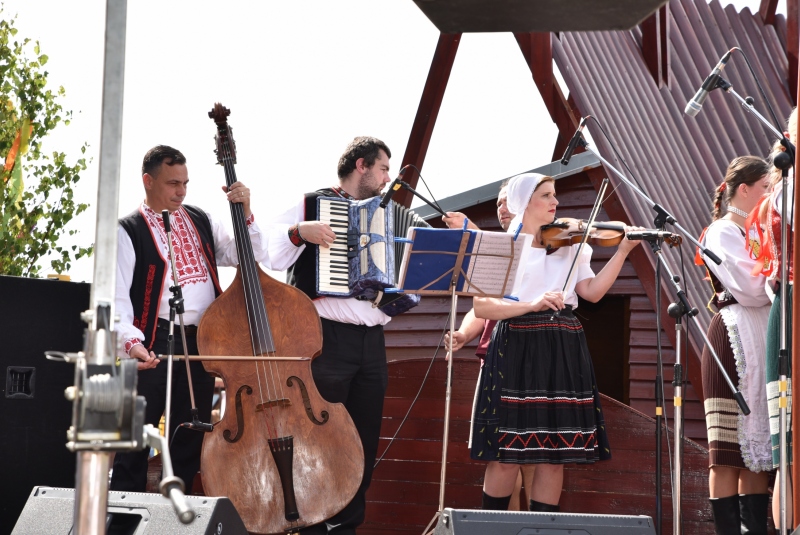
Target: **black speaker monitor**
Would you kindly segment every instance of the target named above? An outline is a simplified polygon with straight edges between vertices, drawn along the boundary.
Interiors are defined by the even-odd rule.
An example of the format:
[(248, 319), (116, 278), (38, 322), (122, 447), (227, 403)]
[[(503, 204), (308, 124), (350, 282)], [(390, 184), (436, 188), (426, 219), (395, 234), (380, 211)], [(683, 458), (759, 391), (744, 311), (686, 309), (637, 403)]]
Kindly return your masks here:
[[(205, 535), (248, 535), (244, 524), (232, 503), (226, 498), (187, 496), (187, 500), (197, 516), (191, 524), (185, 525), (180, 523), (169, 500), (158, 494), (110, 491), (108, 499), (107, 535), (161, 535), (168, 534)], [(12, 535), (73, 535), (74, 489), (35, 486), (14, 528)]]
[(500, 511), (467, 510), (444, 508), (433, 535), (483, 535), (491, 533), (493, 535), (656, 535), (652, 519), (646, 516), (597, 515), (582, 514)]

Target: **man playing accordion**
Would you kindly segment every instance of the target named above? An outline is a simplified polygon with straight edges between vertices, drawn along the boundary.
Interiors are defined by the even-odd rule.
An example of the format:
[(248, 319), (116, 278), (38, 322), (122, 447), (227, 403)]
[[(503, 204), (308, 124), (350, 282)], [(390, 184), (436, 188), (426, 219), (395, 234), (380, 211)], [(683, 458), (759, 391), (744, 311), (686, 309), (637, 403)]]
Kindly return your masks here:
[(330, 224), (320, 221), (317, 213), (318, 197), (335, 197), (344, 200), (360, 200), (376, 197), (390, 180), (389, 175), (391, 152), (384, 142), (372, 137), (356, 137), (340, 157), (338, 168), (339, 184), (306, 194), (300, 202), (274, 220), (268, 236), (268, 258), (261, 258), (267, 268), (280, 271), (288, 269), (288, 282), (303, 291), (312, 299), (321, 318), (323, 334), (322, 354), (312, 361), (312, 373), (318, 390), (327, 401), (344, 403), (359, 432), (364, 452), (364, 476), (357, 494), (346, 508), (325, 523), (305, 529), (302, 533), (326, 533), (351, 534), (364, 520), (365, 494), (370, 482), (378, 445), (384, 398), (388, 379), (383, 327), (391, 318), (370, 302), (353, 297), (339, 298), (321, 296), (317, 292), (318, 285), (317, 254), (330, 249), (337, 236)]

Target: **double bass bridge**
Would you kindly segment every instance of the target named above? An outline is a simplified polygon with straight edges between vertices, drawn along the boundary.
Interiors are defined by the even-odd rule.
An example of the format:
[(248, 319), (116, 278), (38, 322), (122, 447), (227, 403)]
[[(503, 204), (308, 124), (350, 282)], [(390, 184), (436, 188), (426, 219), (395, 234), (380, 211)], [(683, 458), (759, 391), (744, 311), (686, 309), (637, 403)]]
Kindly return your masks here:
[(272, 400), (262, 403), (256, 405), (256, 412), (262, 412), (266, 409), (277, 407), (283, 408), (291, 406), (291, 400), (287, 398), (282, 398), (280, 399)]

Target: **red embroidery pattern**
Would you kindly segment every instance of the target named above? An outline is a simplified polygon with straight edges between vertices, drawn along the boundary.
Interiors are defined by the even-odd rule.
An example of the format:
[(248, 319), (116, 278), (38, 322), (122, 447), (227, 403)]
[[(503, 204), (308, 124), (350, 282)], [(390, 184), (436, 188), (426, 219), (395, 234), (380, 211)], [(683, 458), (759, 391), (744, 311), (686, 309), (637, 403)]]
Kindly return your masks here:
[(517, 443), (516, 449), (522, 448), (527, 449), (531, 441), (535, 441), (533, 449), (541, 449), (545, 448), (554, 449), (593, 449), (597, 446), (597, 442), (595, 432), (593, 431), (584, 437), (582, 432), (566, 433), (556, 433), (557, 440), (553, 440), (549, 433), (542, 439), (535, 433), (530, 433), (527, 439), (522, 438), (522, 435), (511, 435), (507, 445), (505, 441), (510, 434), (504, 432), (499, 440), (499, 444), (504, 448), (510, 448)]
[(124, 350), (126, 354), (130, 354), (130, 349), (131, 351), (132, 347), (138, 344), (142, 344), (142, 342), (137, 338), (133, 338), (125, 341), (124, 348)]
[(289, 228), (288, 233), (289, 238), (291, 242), (294, 246), (299, 247), (307, 242), (301, 237), (299, 230), (299, 225), (295, 224)]
[(133, 321), (137, 328), (146, 326), (148, 319), (154, 280), (156, 269), (156, 265), (152, 264), (148, 266), (148, 272), (146, 282), (143, 304), (142, 316), (140, 320), (138, 320), (138, 326), (136, 321)]
[[(178, 283), (182, 285), (187, 284), (205, 283), (209, 280), (207, 268), (201, 257), (202, 248), (198, 241), (196, 233), (192, 231), (192, 224), (188, 214), (183, 207), (170, 215), (172, 228), (172, 242), (178, 279)], [(161, 240), (162, 251), (168, 260), (168, 251), (166, 234), (161, 216), (145, 205), (143, 212), (150, 227), (156, 231)]]

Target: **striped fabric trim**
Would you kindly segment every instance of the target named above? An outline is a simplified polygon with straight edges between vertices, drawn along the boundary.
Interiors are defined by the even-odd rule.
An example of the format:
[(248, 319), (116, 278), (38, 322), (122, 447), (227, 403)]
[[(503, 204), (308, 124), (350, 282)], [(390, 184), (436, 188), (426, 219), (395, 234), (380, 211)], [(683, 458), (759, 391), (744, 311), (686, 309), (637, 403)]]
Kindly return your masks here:
[(738, 403), (733, 399), (717, 398), (710, 398), (705, 400), (704, 407), (706, 413), (713, 412), (723, 412), (737, 414), (739, 413)]
[[(729, 415), (717, 413), (706, 414), (707, 427), (721, 427), (733, 430), (738, 430), (738, 417), (735, 415)], [(735, 440), (735, 442), (739, 443)]]
[(707, 430), (708, 434), (708, 441), (710, 442), (719, 441), (724, 442), (728, 442), (733, 444), (737, 444), (738, 435), (738, 431), (734, 428), (733, 430), (728, 429), (719, 427), (712, 427)]
[(520, 398), (519, 397), (501, 396), (501, 402), (511, 403), (519, 405), (536, 404), (559, 404), (570, 403), (580, 405), (593, 404), (594, 400), (593, 397), (584, 398), (568, 397), (556, 397), (550, 398), (541, 396)]

